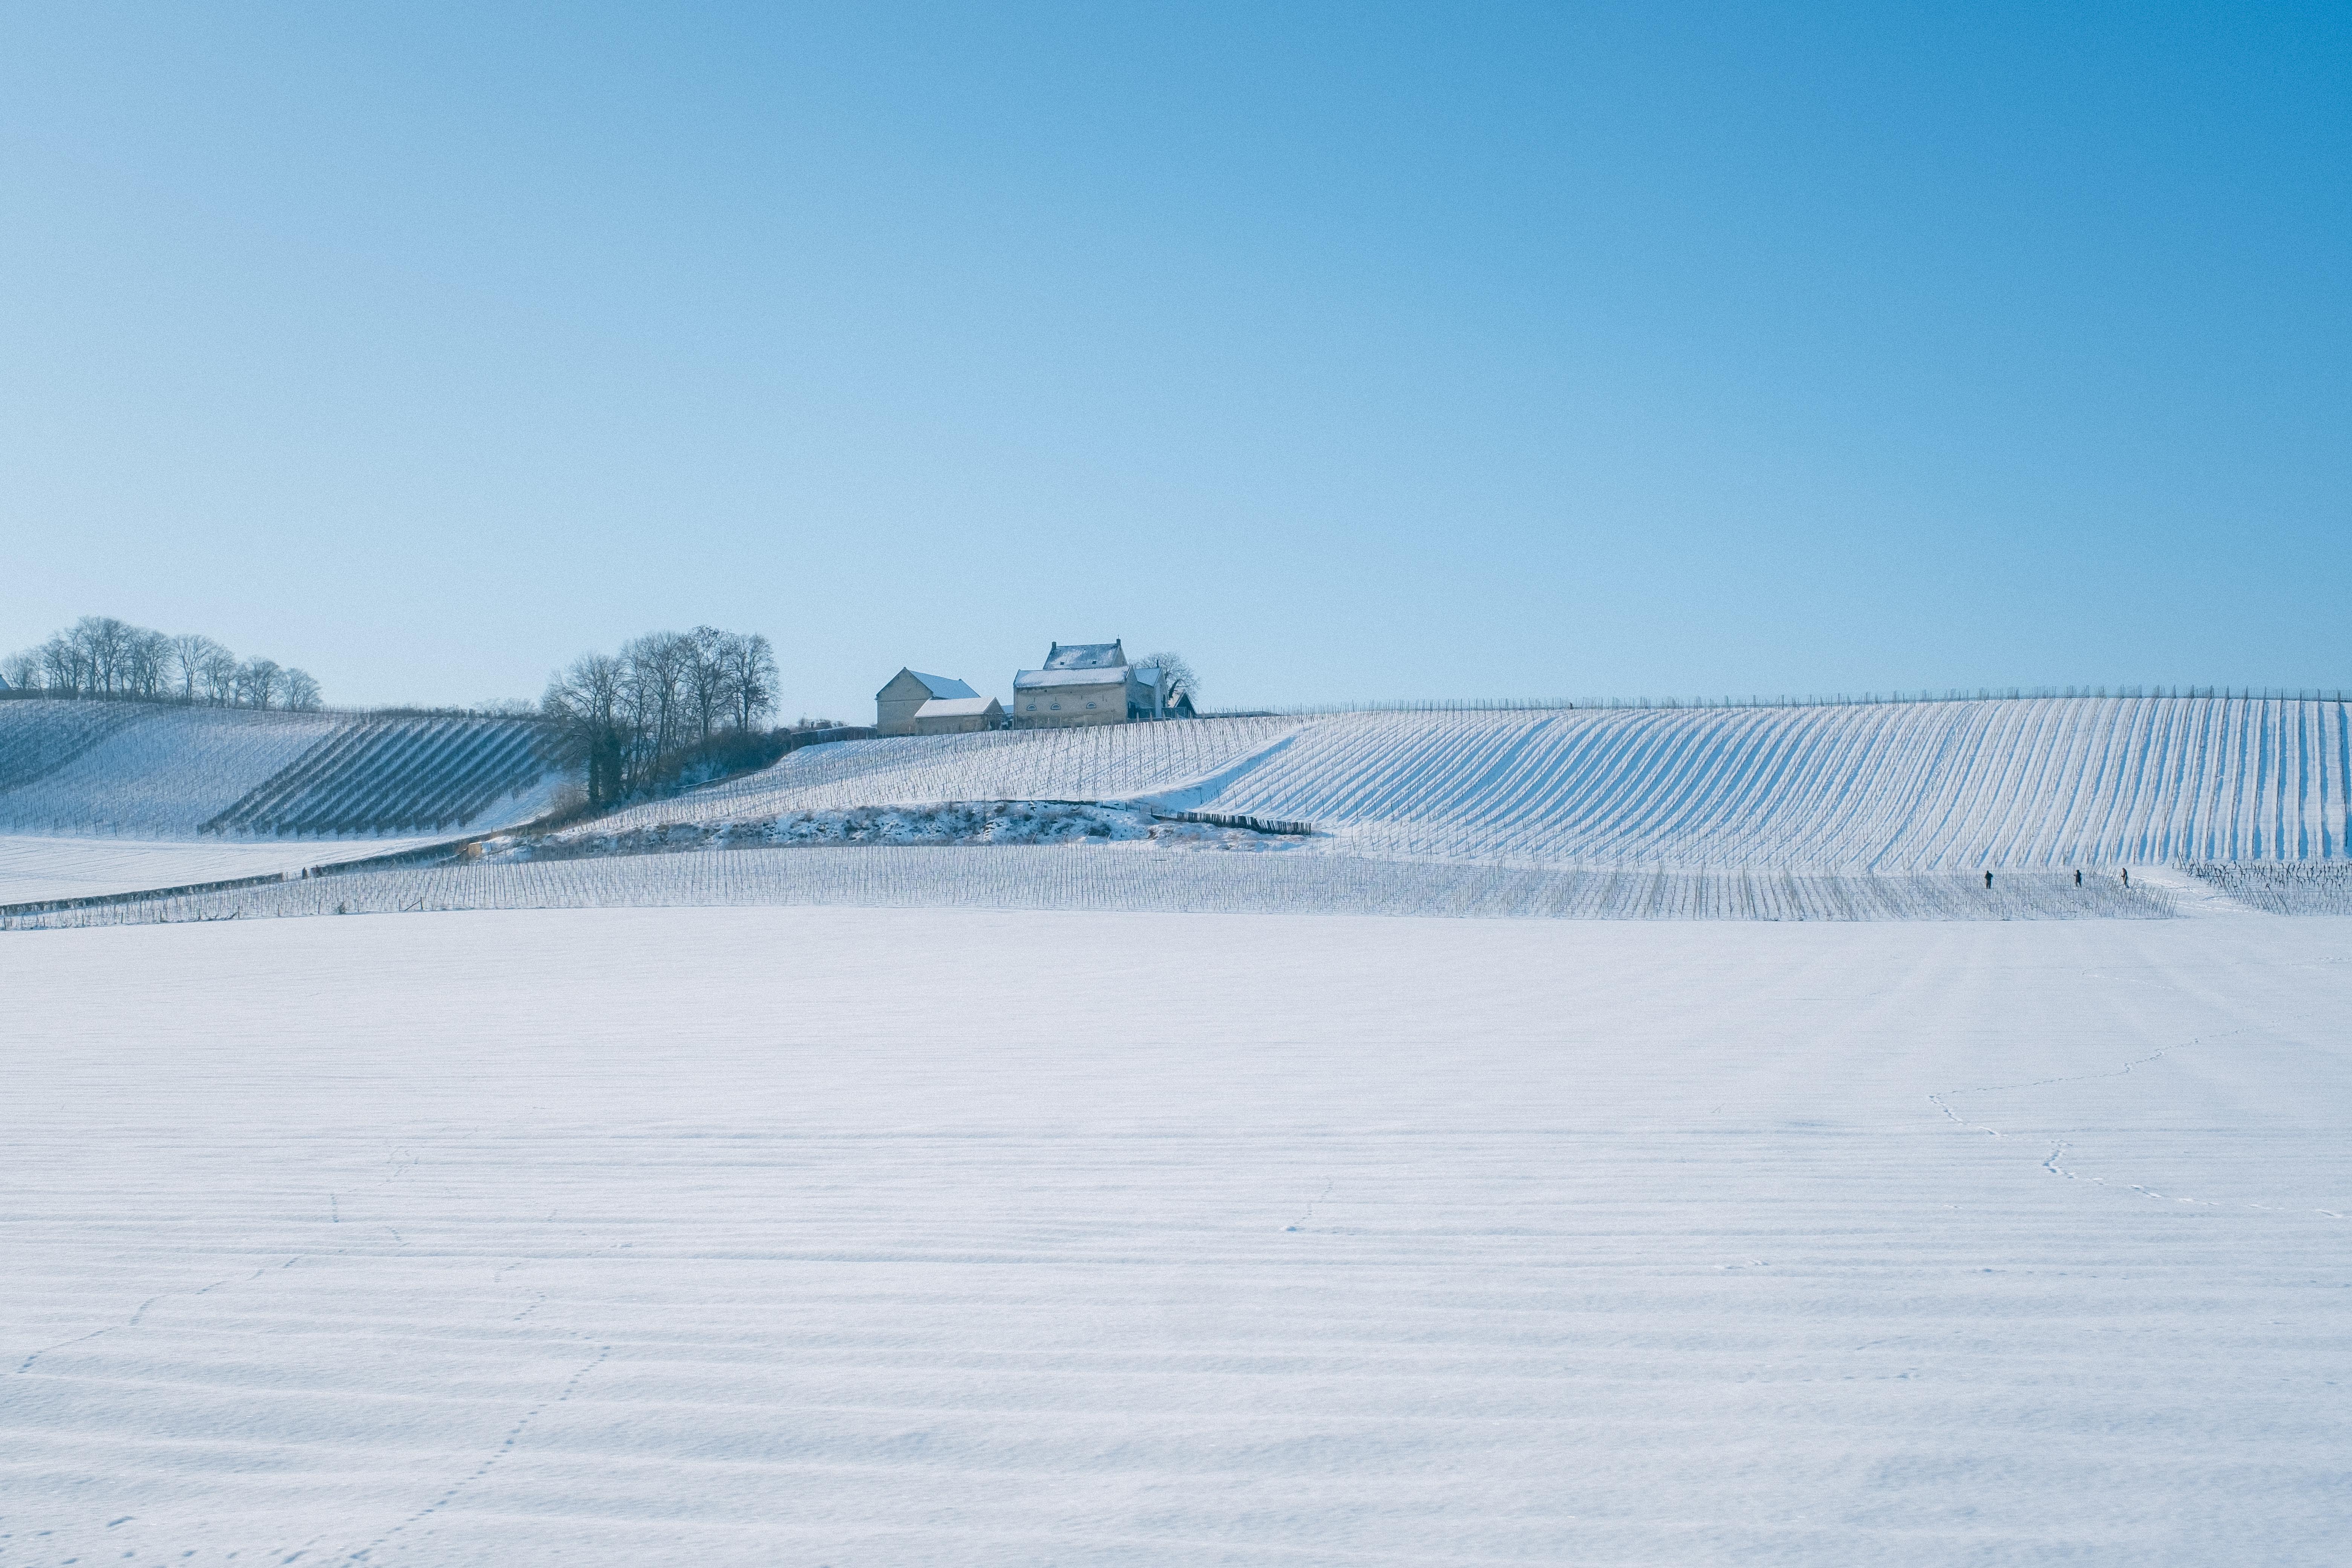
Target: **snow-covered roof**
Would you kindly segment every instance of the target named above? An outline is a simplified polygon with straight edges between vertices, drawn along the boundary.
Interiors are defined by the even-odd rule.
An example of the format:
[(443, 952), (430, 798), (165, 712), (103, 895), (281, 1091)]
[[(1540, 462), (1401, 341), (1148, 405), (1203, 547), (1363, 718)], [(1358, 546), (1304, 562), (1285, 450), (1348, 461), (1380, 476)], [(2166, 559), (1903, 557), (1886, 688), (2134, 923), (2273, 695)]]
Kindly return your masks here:
[(1080, 645), (1053, 645), (1044, 667), (1046, 670), (1097, 669), (1123, 666), (1127, 663), (1120, 639), (1108, 644)]
[(997, 700), (981, 695), (961, 698), (935, 698), (922, 703), (914, 715), (917, 719), (971, 716), (985, 716), (989, 710), (998, 706)]
[(1118, 666), (1108, 668), (1050, 668), (1021, 671), (1016, 674), (1014, 687), (1016, 691), (1049, 688), (1124, 686), (1130, 673), (1130, 667)]
[(916, 671), (909, 668), (902, 672), (912, 676), (923, 684), (933, 699), (967, 699), (978, 695), (969, 685), (960, 679)]
[(1147, 687), (1155, 687), (1159, 685), (1161, 672), (1159, 666), (1130, 666), (1129, 670), (1130, 677)]

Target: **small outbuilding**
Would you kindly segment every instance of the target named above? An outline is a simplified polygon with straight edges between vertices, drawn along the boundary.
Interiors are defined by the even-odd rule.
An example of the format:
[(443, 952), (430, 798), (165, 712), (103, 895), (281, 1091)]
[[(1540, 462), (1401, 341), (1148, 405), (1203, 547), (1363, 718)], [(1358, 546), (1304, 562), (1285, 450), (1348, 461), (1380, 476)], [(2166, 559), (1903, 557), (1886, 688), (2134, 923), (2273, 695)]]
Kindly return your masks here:
[(921, 704), (913, 718), (915, 734), (936, 734), (974, 732), (1007, 727), (1003, 705), (994, 698), (976, 696), (965, 698), (935, 698)]
[(901, 668), (877, 694), (877, 731), (883, 736), (917, 734), (917, 715), (925, 705), (936, 700), (975, 700), (979, 694), (960, 679)]

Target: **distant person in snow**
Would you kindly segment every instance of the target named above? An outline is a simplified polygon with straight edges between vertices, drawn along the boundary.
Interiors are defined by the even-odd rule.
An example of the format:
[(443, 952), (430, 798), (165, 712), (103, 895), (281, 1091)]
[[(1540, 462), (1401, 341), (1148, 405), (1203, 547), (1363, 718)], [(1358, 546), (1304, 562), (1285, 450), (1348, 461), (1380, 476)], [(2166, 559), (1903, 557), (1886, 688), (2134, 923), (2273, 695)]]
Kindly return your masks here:
[(1989, 889), (1993, 886), (1993, 872), (1989, 869), (1984, 872), (1985, 886)]
[(2122, 869), (2122, 884), (2126, 889), (2129, 886), (2129, 873), (2127, 866)]
[(2079, 887), (2083, 885), (2083, 874), (2082, 870), (2078, 868), (2074, 873), (2074, 879), (2075, 885)]

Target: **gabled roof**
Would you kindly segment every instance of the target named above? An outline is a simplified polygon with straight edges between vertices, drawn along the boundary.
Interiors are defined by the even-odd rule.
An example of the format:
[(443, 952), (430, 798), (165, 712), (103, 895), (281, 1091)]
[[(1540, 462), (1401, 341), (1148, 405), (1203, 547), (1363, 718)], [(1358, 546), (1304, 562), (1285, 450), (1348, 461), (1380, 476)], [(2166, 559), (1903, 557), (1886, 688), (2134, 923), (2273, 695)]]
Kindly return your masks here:
[[(959, 679), (902, 668), (898, 675), (892, 678), (892, 683), (904, 676), (910, 676), (922, 684), (932, 698), (942, 699), (971, 698), (978, 695), (969, 685)], [(886, 683), (885, 691), (890, 683)]]
[(992, 710), (1001, 710), (997, 700), (992, 697), (973, 696), (965, 698), (937, 698), (926, 701), (916, 710), (916, 719), (972, 716), (985, 716)]
[(1044, 666), (1046, 670), (1113, 668), (1126, 665), (1127, 661), (1120, 640), (1107, 644), (1081, 645), (1053, 644)]
[(1127, 685), (1131, 667), (1118, 666), (1108, 668), (1053, 668), (1020, 671), (1016, 675), (1014, 685), (1016, 690), (1072, 687), (1097, 688)]

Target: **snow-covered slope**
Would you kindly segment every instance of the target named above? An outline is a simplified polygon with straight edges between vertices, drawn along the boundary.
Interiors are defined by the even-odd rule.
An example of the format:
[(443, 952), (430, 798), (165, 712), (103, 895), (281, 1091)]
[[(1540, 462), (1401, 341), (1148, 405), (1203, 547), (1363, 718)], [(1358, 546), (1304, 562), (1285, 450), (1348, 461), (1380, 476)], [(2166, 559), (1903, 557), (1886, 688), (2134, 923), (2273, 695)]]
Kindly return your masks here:
[(1049, 731), (1026, 731), (857, 741), (804, 748), (756, 773), (614, 814), (597, 826), (621, 831), (674, 823), (750, 822), (798, 812), (887, 805), (1000, 800), (1103, 801), (1176, 790), (1222, 773), (1277, 745), (1303, 721), (1271, 718), (1213, 720)]
[(945, 801), (1142, 799), (1162, 806), (1317, 825), (1338, 852), (1593, 865), (1795, 867), (1878, 871), (2099, 867), (2189, 861), (2339, 859), (2347, 856), (2347, 733), (2344, 703), (2275, 700), (2138, 698), (2020, 700), (1768, 708), (1376, 713), (876, 741), (807, 749), (755, 775), (618, 815), (614, 828), (768, 819), (787, 812)]
[(160, 841), (219, 834), (235, 837), (371, 837), (456, 831), (516, 821), (540, 807), (556, 768), (541, 753), (536, 725), (505, 720), (364, 719), (342, 715), (96, 702), (0, 702), (0, 833), (111, 836)]
[(288, 767), (347, 722), (334, 715), (189, 708), (149, 708), (105, 703), (15, 702), (0, 707), (0, 727), (43, 719), (42, 710), (80, 710), (97, 718), (126, 706), (138, 717), (31, 782), (0, 793), (0, 829), (16, 832), (108, 832), (144, 837), (194, 837), (206, 821), (270, 776)]
[(1210, 810), (1317, 822), (1349, 849), (1603, 864), (1789, 865), (1888, 870), (2130, 865), (2189, 860), (2330, 859), (2347, 855), (2347, 714), (2341, 702), (2146, 698), (2021, 700), (1756, 709), (1571, 710), (1548, 713), (1351, 715), (1317, 722), (1202, 803)]
[(913, 910), (671, 910), (219, 923), (4, 936), (6, 1277), (0, 1306), (0, 1561), (23, 1566), (474, 1568), (1544, 1565), (1938, 1568), (2335, 1568), (2350, 1539), (2352, 977), (2345, 921), (1804, 926), (1513, 923)]
[(74, 838), (45, 835), (0, 835), (0, 906), (110, 895), (255, 877), (297, 873), (315, 866), (395, 853), (436, 842), (431, 839), (346, 840), (330, 843), (288, 839), (126, 840)]

